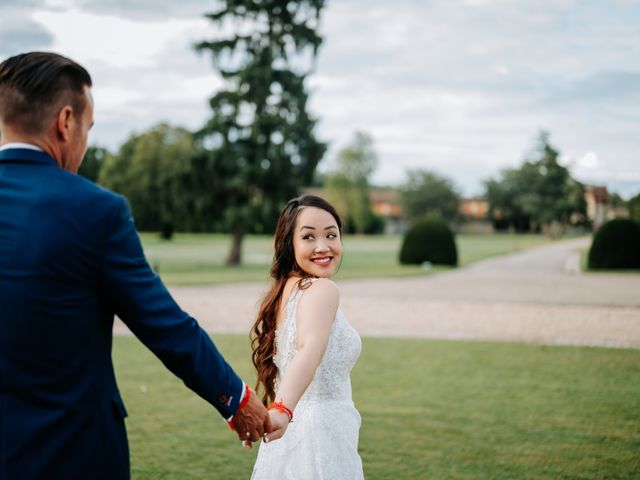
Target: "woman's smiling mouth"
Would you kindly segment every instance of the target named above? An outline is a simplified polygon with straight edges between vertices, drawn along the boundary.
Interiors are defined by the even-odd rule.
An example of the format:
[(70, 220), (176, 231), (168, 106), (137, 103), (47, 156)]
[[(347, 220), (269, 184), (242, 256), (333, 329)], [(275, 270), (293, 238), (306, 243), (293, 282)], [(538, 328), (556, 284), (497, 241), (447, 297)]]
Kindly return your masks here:
[(333, 258), (333, 257), (326, 256), (324, 257), (320, 257), (312, 258), (311, 261), (316, 264), (319, 265), (325, 266), (329, 264)]

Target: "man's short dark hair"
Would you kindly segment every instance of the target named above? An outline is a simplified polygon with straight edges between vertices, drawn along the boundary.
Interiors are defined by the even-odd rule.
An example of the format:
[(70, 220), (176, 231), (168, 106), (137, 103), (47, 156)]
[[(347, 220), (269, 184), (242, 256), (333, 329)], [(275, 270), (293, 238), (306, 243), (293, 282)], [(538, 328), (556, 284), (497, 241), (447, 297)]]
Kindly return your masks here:
[(88, 72), (81, 66), (72, 60), (58, 54), (46, 52), (30, 52), (11, 57), (0, 64), (0, 121), (27, 134), (38, 134), (44, 132), (59, 109), (66, 105), (71, 105), (76, 116), (80, 116), (86, 105), (84, 89), (92, 86), (92, 80)]

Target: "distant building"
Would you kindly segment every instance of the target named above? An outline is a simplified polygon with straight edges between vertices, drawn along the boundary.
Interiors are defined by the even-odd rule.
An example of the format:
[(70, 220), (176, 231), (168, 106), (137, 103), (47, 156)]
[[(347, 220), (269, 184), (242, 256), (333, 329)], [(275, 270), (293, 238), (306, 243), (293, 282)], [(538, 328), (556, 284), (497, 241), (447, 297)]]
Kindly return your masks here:
[(630, 215), (627, 208), (623, 206), (615, 204), (616, 194), (610, 195), (606, 186), (590, 185), (585, 185), (585, 201), (587, 205), (586, 212), (587, 219), (592, 223), (594, 231), (601, 227), (606, 221), (617, 218), (626, 218)]
[(608, 192), (606, 186), (585, 185), (585, 199), (587, 206), (587, 217), (592, 223), (594, 229), (598, 229), (607, 219), (607, 214), (609, 199)]
[(464, 218), (475, 220), (485, 220), (488, 218), (489, 204), (487, 200), (481, 197), (471, 197), (473, 198), (462, 199), (460, 203), (459, 212)]
[(388, 189), (370, 188), (369, 195), (371, 202), (373, 211), (377, 214), (381, 216), (398, 218), (402, 216), (402, 210), (399, 201), (399, 195), (397, 190)]
[(478, 196), (474, 197), (461, 199), (459, 207), (459, 213), (461, 214), (463, 221), (458, 223), (455, 227), (457, 233), (466, 234), (489, 234), (494, 233), (493, 225), (489, 218), (489, 204), (487, 200), (481, 197)]
[(402, 209), (399, 202), (399, 190), (378, 188), (370, 188), (369, 195), (372, 207), (374, 213), (385, 218), (385, 233), (403, 233), (406, 229), (406, 222), (403, 216)]

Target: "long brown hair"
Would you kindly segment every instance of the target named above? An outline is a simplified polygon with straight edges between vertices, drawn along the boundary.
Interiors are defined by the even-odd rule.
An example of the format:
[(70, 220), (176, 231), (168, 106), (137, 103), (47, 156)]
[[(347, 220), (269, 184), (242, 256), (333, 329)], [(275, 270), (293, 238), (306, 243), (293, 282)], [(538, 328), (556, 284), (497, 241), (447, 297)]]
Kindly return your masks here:
[(277, 368), (273, 360), (275, 353), (275, 344), (276, 322), (286, 282), (293, 275), (298, 276), (304, 279), (310, 277), (309, 273), (304, 272), (296, 262), (293, 241), (295, 227), (298, 215), (304, 207), (314, 207), (327, 211), (335, 218), (340, 233), (342, 229), (342, 224), (338, 214), (332, 205), (320, 197), (312, 195), (303, 195), (288, 202), (279, 216), (275, 233), (274, 247), (275, 251), (271, 268), (270, 274), (274, 281), (269, 290), (263, 298), (256, 320), (252, 328), (251, 336), (253, 353), (252, 357), (253, 363), (257, 371), (256, 391), (262, 390), (262, 400), (266, 404), (275, 399), (275, 380), (277, 376)]

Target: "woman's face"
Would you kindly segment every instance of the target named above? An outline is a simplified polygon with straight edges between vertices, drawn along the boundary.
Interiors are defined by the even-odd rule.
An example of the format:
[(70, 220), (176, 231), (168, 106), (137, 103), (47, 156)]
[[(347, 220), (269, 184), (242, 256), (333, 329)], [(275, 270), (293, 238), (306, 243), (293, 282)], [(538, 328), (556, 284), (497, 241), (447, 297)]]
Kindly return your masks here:
[(342, 247), (338, 226), (334, 217), (328, 212), (322, 209), (314, 207), (303, 207), (298, 215), (293, 235), (293, 246), (296, 261), (300, 268), (307, 273), (315, 277), (328, 278), (335, 273), (340, 263)]

